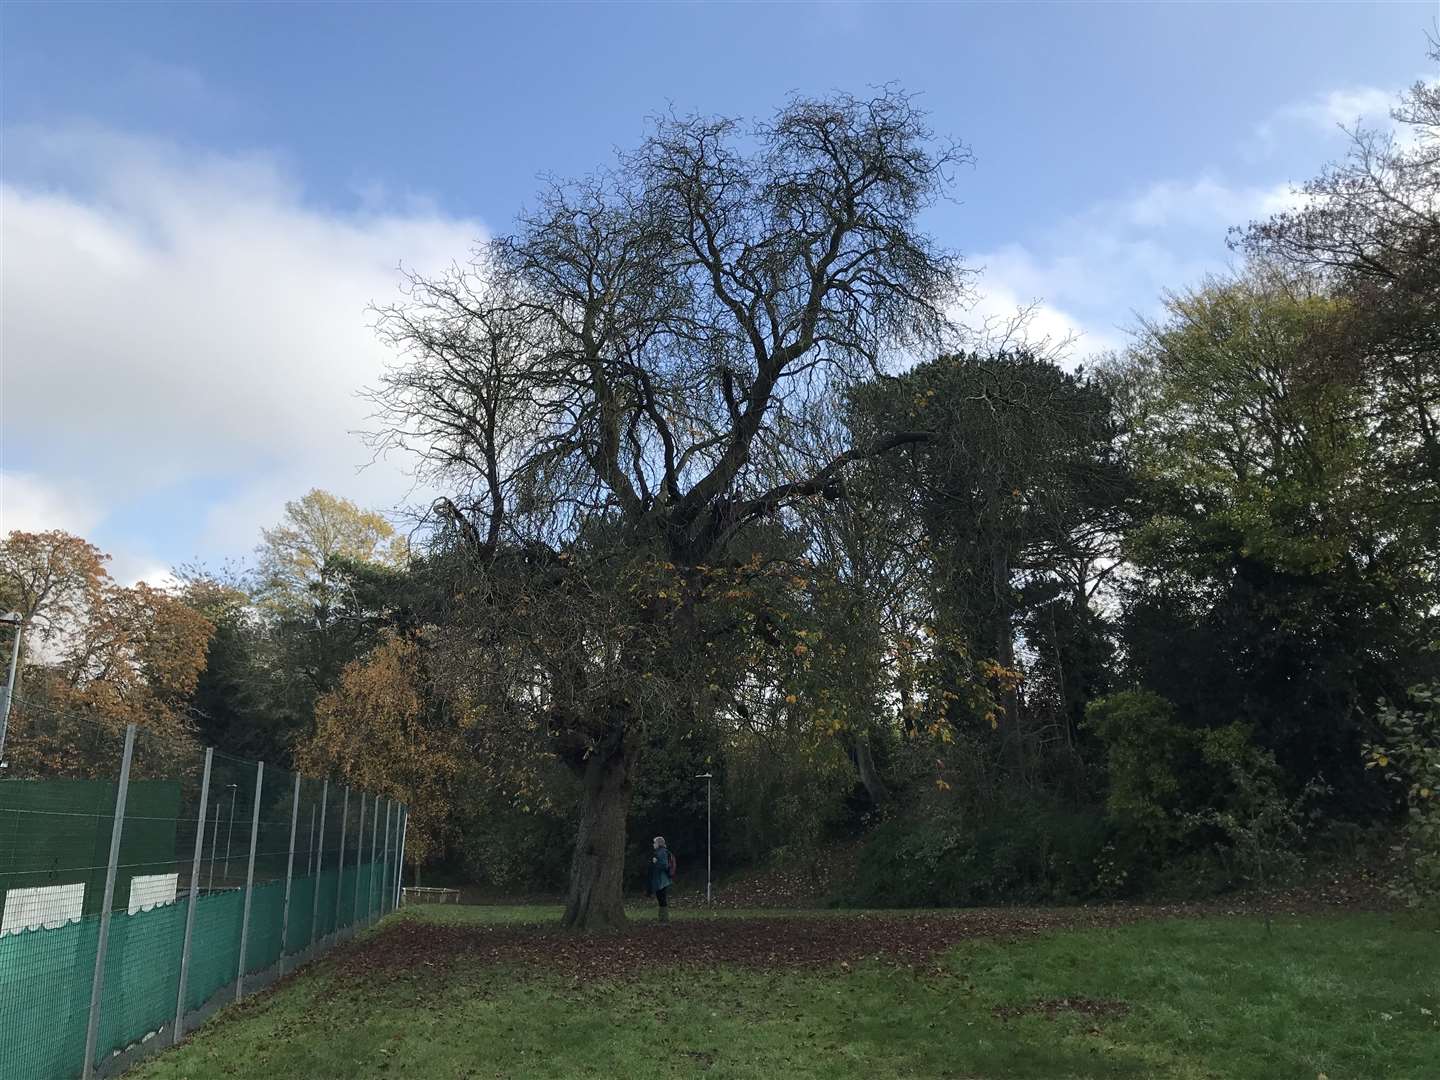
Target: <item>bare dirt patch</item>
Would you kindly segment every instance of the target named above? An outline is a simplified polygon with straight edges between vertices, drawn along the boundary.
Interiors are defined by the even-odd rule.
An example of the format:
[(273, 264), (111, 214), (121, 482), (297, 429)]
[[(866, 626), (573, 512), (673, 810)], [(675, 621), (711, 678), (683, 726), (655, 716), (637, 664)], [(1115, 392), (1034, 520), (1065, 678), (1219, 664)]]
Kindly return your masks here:
[(419, 919), (395, 921), (378, 934), (347, 945), (332, 956), (338, 989), (377, 979), (403, 982), (421, 992), (444, 982), (435, 978), (461, 964), (556, 975), (582, 982), (628, 977), (649, 971), (687, 967), (768, 969), (847, 968), (870, 959), (907, 966), (920, 973), (946, 974), (938, 958), (958, 943), (982, 938), (1019, 939), (1060, 930), (1115, 927), (1150, 919), (1299, 914), (1343, 910), (1382, 910), (1390, 906), (1373, 877), (1350, 874), (1260, 896), (1236, 897), (1200, 903), (956, 909), (944, 912), (845, 913), (755, 917), (688, 917), (681, 908), (667, 927), (639, 919), (620, 932), (586, 935), (567, 932), (557, 925), (493, 924), (431, 924)]
[(983, 938), (1023, 938), (1061, 929), (1118, 926), (1155, 914), (1148, 909), (1111, 907), (1063, 909), (980, 909), (938, 914), (872, 914), (754, 918), (676, 919), (666, 926), (643, 922), (617, 933), (581, 935), (550, 926), (498, 925), (453, 926), (401, 920), (374, 937), (339, 952), (333, 962), (342, 981), (417, 977), (426, 981), (460, 963), (523, 969), (587, 981), (624, 977), (656, 969), (727, 966), (754, 969), (844, 968), (869, 960), (881, 960), (939, 973), (936, 957), (962, 941)]

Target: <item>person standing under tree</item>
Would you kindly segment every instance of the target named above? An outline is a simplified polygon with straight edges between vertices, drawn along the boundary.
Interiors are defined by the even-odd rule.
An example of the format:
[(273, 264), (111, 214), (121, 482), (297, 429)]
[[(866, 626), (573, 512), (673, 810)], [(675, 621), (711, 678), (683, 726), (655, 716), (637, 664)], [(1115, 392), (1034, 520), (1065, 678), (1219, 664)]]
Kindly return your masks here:
[(659, 907), (659, 923), (668, 924), (668, 892), (673, 880), (675, 865), (674, 859), (668, 850), (664, 836), (655, 836), (652, 842), (653, 848), (649, 874), (648, 891), (656, 896)]

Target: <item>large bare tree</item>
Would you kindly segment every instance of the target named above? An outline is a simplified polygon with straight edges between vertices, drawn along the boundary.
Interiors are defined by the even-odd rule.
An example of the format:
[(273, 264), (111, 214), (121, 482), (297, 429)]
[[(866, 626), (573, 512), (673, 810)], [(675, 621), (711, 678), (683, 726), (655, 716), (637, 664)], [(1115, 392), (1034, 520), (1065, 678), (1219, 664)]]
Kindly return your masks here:
[(866, 445), (827, 450), (823, 418), (842, 387), (885, 369), (898, 356), (932, 355), (949, 343), (948, 316), (964, 294), (962, 266), (919, 231), (916, 218), (945, 191), (968, 151), (935, 140), (909, 96), (887, 89), (870, 98), (794, 99), (765, 123), (669, 115), (612, 169), (579, 181), (550, 184), (511, 234), (484, 243), (469, 262), (437, 277), (409, 277), (406, 301), (379, 311), (379, 330), (401, 353), (378, 389), (380, 446), (417, 452), (426, 480), (448, 493), (438, 504), (437, 540), (455, 581), (444, 645), (453, 650), (449, 691), (481, 724), (510, 724), (518, 742), (559, 756), (578, 773), (584, 790), (564, 922), (585, 929), (621, 924), (625, 818), (649, 726), (702, 724), (743, 673), (733, 670), (751, 639), (788, 649), (784, 628), (765, 608), (763, 581), (795, 554), (774, 538), (796, 504), (835, 498), (851, 464), (928, 437), (926, 431), (883, 431)]

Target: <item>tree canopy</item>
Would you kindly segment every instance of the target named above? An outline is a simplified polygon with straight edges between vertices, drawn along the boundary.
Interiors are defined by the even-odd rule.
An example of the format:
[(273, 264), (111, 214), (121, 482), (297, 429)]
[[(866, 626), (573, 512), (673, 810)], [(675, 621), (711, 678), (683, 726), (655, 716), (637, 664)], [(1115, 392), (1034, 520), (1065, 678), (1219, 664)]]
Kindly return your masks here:
[(819, 439), (828, 402), (846, 384), (874, 374), (901, 350), (938, 349), (951, 331), (945, 313), (962, 291), (958, 261), (916, 230), (916, 215), (945, 189), (949, 169), (967, 159), (962, 148), (935, 143), (913, 101), (896, 91), (870, 98), (797, 99), (747, 132), (731, 119), (668, 117), (612, 170), (548, 188), (514, 233), (484, 244), (470, 265), (436, 279), (410, 278), (408, 302), (380, 312), (381, 332), (405, 354), (375, 394), (386, 423), (376, 442), (417, 451), (427, 479), (455, 493), (438, 504), (464, 584), (449, 679), (491, 721), (545, 727), (555, 750), (583, 778), (584, 806), (572, 870), (566, 921), (586, 928), (620, 922), (625, 818), (648, 725), (703, 723), (716, 706), (699, 687), (726, 689), (710, 655), (738, 634), (752, 634), (803, 662), (811, 647), (782, 630), (766, 589), (784, 591), (774, 566), (803, 558), (803, 548), (766, 539), (787, 506), (834, 492), (848, 465), (928, 435), (890, 430), (827, 457)]

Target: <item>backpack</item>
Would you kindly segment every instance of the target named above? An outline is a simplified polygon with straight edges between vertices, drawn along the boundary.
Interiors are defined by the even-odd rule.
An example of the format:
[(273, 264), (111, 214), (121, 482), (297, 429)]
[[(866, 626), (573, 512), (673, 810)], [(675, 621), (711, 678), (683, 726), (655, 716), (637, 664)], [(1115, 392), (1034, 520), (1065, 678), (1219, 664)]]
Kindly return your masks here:
[(676, 878), (677, 868), (677, 862), (673, 852), (667, 850), (668, 858), (668, 863), (667, 872), (672, 881)]

